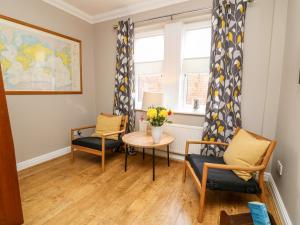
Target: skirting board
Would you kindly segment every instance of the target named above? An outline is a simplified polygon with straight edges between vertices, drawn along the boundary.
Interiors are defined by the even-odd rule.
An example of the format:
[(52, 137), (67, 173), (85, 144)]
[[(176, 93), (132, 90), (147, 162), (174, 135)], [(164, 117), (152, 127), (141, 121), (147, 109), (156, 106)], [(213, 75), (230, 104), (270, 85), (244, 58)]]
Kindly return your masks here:
[(276, 205), (276, 207), (280, 215), (283, 225), (292, 225), (292, 223), (289, 216), (286, 208), (284, 204), (282, 199), (275, 182), (271, 174), (272, 173), (265, 173), (265, 178), (267, 178), (267, 183), (271, 194), (273, 198)]
[(17, 163), (17, 171), (20, 171), (25, 169), (42, 163), (53, 159), (64, 155), (70, 153), (71, 149), (70, 147), (67, 147), (60, 149), (43, 155), (27, 160)]
[[(264, 178), (267, 183), (272, 196), (274, 200), (279, 213), (281, 218), (284, 225), (292, 225), (292, 223), (290, 219), (287, 211), (276, 185), (271, 173), (266, 172), (264, 176)], [(70, 153), (70, 146), (39, 156), (19, 163), (17, 163), (17, 170), (19, 171), (42, 163), (53, 159), (67, 154)], [(175, 160), (182, 160), (185, 158), (181, 155), (177, 155), (177, 154), (170, 153), (170, 158), (174, 159)], [(166, 152), (161, 151), (157, 151), (157, 155), (162, 157), (166, 157)], [(151, 155), (153, 153), (146, 151), (147, 153)], [(140, 151), (142, 150), (138, 149), (136, 150)]]

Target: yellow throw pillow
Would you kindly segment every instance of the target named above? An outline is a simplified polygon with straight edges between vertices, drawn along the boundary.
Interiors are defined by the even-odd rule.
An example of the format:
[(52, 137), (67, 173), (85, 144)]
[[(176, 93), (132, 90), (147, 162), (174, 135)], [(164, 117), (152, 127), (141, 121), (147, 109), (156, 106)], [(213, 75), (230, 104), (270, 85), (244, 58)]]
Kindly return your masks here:
[[(97, 137), (97, 136), (99, 137), (103, 134), (111, 132), (120, 131), (121, 124), (122, 120), (122, 116), (109, 116), (99, 115), (97, 118), (96, 128), (95, 133), (92, 134), (92, 136)], [(109, 139), (118, 140), (118, 134), (114, 135), (112, 135), (105, 138)]]
[[(243, 129), (241, 129), (236, 135), (228, 147), (224, 154), (224, 160), (226, 164), (231, 165), (247, 167), (254, 166), (261, 162), (262, 158), (264, 155), (270, 143), (269, 141), (264, 140), (260, 140), (256, 138)], [(238, 176), (244, 180), (247, 181), (252, 178), (251, 172), (243, 171), (238, 171), (234, 170), (233, 172)]]

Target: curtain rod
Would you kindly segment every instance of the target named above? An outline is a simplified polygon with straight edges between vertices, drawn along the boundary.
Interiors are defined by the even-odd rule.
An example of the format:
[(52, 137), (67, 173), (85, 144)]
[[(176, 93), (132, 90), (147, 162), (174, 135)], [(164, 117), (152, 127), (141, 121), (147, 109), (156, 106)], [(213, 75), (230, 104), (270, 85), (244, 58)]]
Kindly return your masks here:
[[(148, 19), (137, 21), (136, 20), (135, 24), (139, 23), (143, 23), (144, 22), (156, 20), (170, 17), (171, 19), (175, 16), (191, 13), (195, 12), (208, 11), (213, 9), (210, 7), (206, 7), (208, 8), (203, 8), (192, 10), (176, 13), (166, 15), (157, 17), (150, 18)], [(118, 28), (118, 25), (114, 25), (113, 28), (116, 29)]]
[[(156, 20), (164, 18), (166, 18), (170, 17), (171, 19), (175, 16), (191, 13), (197, 12), (208, 11), (213, 9), (210, 7), (206, 7), (208, 8), (201, 8), (193, 10), (185, 11), (177, 13), (170, 14), (162, 16), (150, 18), (148, 19), (137, 21), (136, 20), (135, 24), (139, 23), (143, 23), (144, 22)], [(245, 0), (246, 1), (250, 3), (255, 1), (253, 0)], [(118, 27), (117, 23), (116, 25), (113, 26), (114, 29), (117, 29)]]

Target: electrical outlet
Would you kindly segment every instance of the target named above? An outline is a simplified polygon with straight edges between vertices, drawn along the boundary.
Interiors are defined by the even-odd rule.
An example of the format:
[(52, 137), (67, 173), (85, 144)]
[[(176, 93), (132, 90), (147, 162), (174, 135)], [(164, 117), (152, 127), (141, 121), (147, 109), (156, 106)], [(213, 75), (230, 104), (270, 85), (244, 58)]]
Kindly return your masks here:
[(80, 136), (81, 135), (81, 131), (73, 131), (73, 135), (76, 136)]
[(277, 171), (280, 176), (282, 176), (283, 171), (283, 167), (282, 163), (278, 160), (277, 161)]

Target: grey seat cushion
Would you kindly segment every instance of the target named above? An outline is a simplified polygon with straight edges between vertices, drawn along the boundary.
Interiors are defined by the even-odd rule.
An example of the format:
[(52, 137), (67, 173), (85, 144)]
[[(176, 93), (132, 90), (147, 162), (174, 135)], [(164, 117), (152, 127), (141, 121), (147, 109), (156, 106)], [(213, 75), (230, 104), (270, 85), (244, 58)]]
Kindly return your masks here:
[[(256, 194), (261, 192), (259, 186), (254, 178), (251, 179), (247, 182), (240, 178), (233, 172), (230, 170), (213, 169), (209, 169), (208, 171), (207, 188), (214, 190), (218, 190), (238, 192)], [(204, 156), (194, 154), (190, 154), (187, 158), (195, 172), (201, 183), (204, 162), (210, 163), (221, 164), (225, 164), (225, 163), (222, 157)]]
[[(91, 148), (97, 150), (101, 150), (102, 148), (102, 139), (98, 137), (81, 137), (83, 138), (78, 138), (72, 141), (72, 144), (84, 147)], [(117, 140), (105, 139), (105, 148), (108, 149), (116, 149), (120, 147), (122, 143), (122, 141), (121, 139)]]

